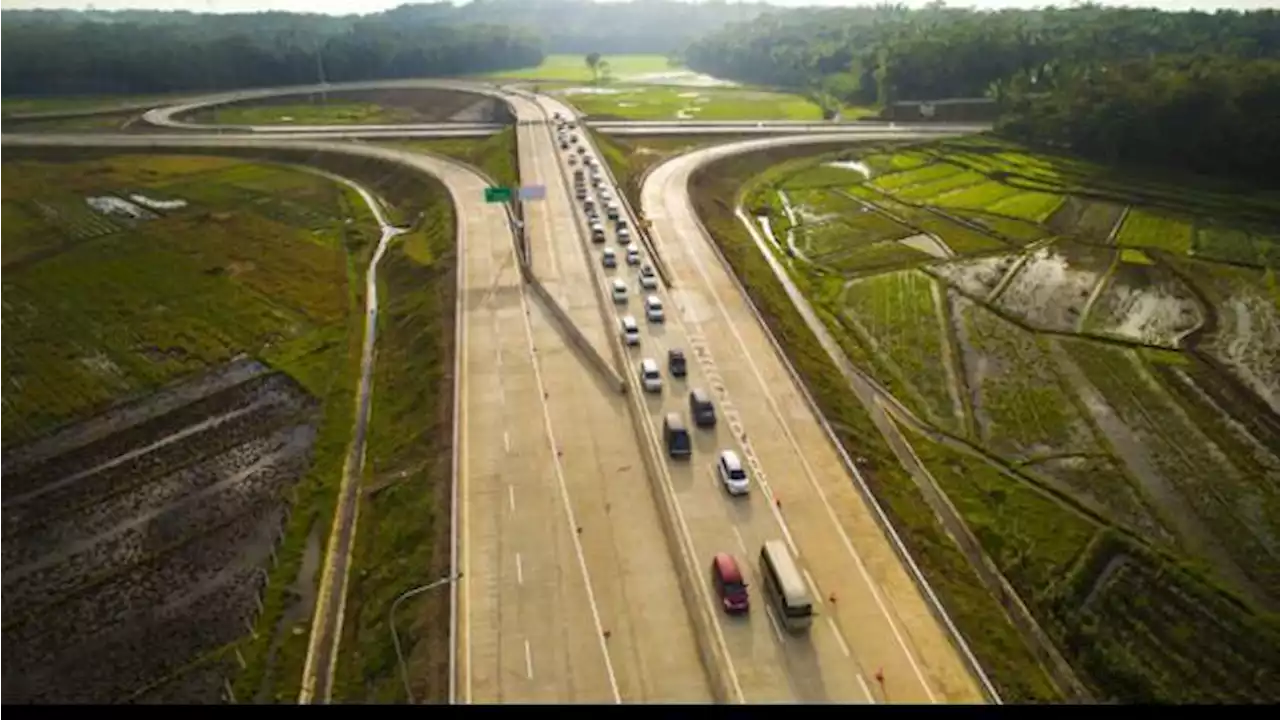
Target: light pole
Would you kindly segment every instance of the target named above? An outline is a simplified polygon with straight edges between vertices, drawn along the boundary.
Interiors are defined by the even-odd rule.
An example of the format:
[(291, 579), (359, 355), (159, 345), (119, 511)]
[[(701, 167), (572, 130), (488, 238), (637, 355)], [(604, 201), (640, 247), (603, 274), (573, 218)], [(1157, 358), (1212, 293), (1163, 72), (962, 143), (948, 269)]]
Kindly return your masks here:
[(410, 704), (415, 704), (410, 687), (406, 664), (403, 657), (400, 643), (396, 629), (395, 620), (396, 609), (400, 602), (407, 599), (444, 585), (450, 584), (461, 578), (462, 573), (452, 576), (447, 576), (426, 585), (411, 589), (403, 593), (393, 602), (389, 612), (390, 626), (394, 645), (406, 693)]

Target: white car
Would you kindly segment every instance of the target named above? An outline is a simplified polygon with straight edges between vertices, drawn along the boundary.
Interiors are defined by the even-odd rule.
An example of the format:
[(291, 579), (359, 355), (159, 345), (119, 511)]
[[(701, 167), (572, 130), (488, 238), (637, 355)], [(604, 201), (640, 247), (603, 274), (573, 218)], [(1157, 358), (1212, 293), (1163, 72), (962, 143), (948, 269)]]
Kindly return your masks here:
[(639, 283), (642, 289), (647, 290), (653, 290), (658, 288), (658, 279), (652, 274), (645, 274), (641, 273), (639, 280)]
[(635, 266), (639, 264), (641, 260), (639, 250), (634, 246), (627, 247), (626, 256), (626, 261), (628, 265)]
[(611, 292), (614, 302), (618, 304), (626, 304), (628, 299), (627, 287), (624, 281), (620, 278), (615, 278), (611, 283)]
[(646, 392), (655, 393), (661, 392), (662, 387), (662, 383), (659, 366), (655, 360), (651, 358), (646, 358), (641, 361), (640, 368), (640, 377), (643, 388)]
[(722, 483), (729, 494), (737, 496), (748, 494), (750, 485), (749, 477), (742, 464), (735, 452), (731, 450), (725, 450), (720, 453), (717, 463), (717, 472)]
[(664, 311), (661, 299), (656, 294), (651, 294), (646, 297), (645, 304), (645, 311), (647, 319), (651, 322), (656, 323), (663, 323), (665, 319)]
[(617, 268), (616, 251), (611, 247), (607, 247), (603, 249), (602, 258), (602, 266), (607, 269)]
[(620, 322), (622, 338), (627, 346), (637, 346), (640, 342), (640, 335), (638, 325), (634, 317), (630, 315), (622, 317)]
[(625, 245), (631, 243), (631, 236), (629, 230), (626, 226), (624, 226), (617, 228), (616, 233), (618, 242)]

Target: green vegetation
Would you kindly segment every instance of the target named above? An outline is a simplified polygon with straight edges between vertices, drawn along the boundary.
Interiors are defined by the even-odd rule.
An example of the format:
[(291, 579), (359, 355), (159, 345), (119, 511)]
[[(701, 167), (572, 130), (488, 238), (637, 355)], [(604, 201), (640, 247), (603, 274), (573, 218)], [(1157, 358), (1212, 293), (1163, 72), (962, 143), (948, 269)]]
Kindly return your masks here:
[(862, 329), (882, 363), (891, 367), (905, 386), (913, 388), (926, 417), (943, 427), (953, 430), (963, 427), (951, 394), (952, 385), (948, 372), (948, 359), (952, 351), (940, 319), (934, 294), (937, 290), (933, 278), (919, 272), (906, 271), (874, 276), (849, 285), (844, 298), (847, 315), (854, 327)]
[[(341, 243), (367, 240), (368, 227), (344, 230), (344, 220), (354, 213), (349, 197), (327, 181), (290, 170), (214, 158), (121, 156), (94, 160), (72, 166), (39, 161), (4, 164), (4, 217), (21, 221), (4, 227), (5, 383), (3, 409), (7, 443), (28, 441), (59, 425), (100, 410), (120, 398), (145, 394), (180, 376), (224, 363), (237, 353), (311, 342), (310, 338), (342, 325), (347, 312), (346, 270)], [(184, 199), (187, 207), (150, 213), (154, 219), (140, 220), (98, 213), (85, 202), (88, 197), (140, 194), (157, 200)], [(256, 181), (260, 190), (248, 190), (236, 182)]]
[[(21, 216), (24, 224), (5, 224), (5, 303), (15, 311), (5, 313), (5, 383), (4, 418), (10, 443), (32, 438), (55, 425), (89, 414), (119, 397), (143, 395), (164, 382), (249, 352), (291, 375), (323, 403), (323, 416), (310, 469), (289, 495), (292, 511), (252, 639), (247, 637), (234, 651), (247, 663), (233, 685), (237, 699), (296, 700), (310, 616), (298, 603), (316, 579), (301, 574), (309, 538), (314, 538), (315, 552), (333, 511), (334, 494), (348, 446), (363, 320), (363, 269), (377, 234), (376, 223), (356, 193), (315, 175), (280, 166), (189, 155), (99, 155), (78, 150), (65, 154), (76, 163), (41, 162), (7, 154), (4, 170), (4, 217)], [(139, 221), (98, 215), (85, 204), (85, 196), (129, 196), (136, 193), (155, 200), (186, 200), (186, 207), (157, 211), (153, 219)], [(276, 627), (286, 639), (275, 652)], [(36, 157), (56, 160), (58, 152), (45, 151)]]
[[(384, 300), (379, 320), (378, 349), (365, 472), (334, 696), (338, 702), (407, 702), (388, 623), (391, 604), (401, 593), (445, 576), (449, 570), (448, 546), (451, 463), (453, 321), (456, 271), (455, 217), (446, 189), (437, 182), (424, 177), (413, 201), (399, 203), (401, 211), (425, 214), (419, 230), (395, 241), (379, 266), (379, 291)], [(397, 626), (415, 701), (442, 701), (447, 698), (449, 589), (446, 585), (433, 596), (420, 596), (397, 607)]]
[(379, 13), (339, 16), (282, 13), (223, 15), (145, 11), (113, 13), (61, 11), (3, 11), (4, 93), (21, 96), (94, 96), (119, 93), (129, 95), (292, 85), (321, 81), (333, 83), (384, 78), (409, 78), (487, 72), (536, 64), (543, 58), (539, 39), (529, 31), (504, 25), (500, 11), (487, 3), (480, 10), (487, 18), (448, 23), (436, 8), (399, 8)]
[(639, 212), (641, 183), (647, 172), (666, 160), (702, 147), (739, 140), (739, 136), (724, 135), (698, 136), (687, 135), (675, 136), (639, 137), (635, 136), (617, 137), (588, 130), (604, 161), (608, 164), (624, 195), (635, 210)]
[[(490, 73), (490, 77), (520, 79), (575, 81), (592, 81), (595, 77), (583, 54), (551, 54), (543, 57), (541, 63), (536, 66)], [(660, 54), (635, 54), (631, 55), (602, 55), (601, 59), (607, 64), (609, 72), (616, 79), (625, 80), (628, 76), (672, 72), (672, 68), (667, 57)]]
[[(956, 584), (971, 560), (929, 529), (923, 501), (834, 368), (829, 368), (732, 211), (734, 199), (769, 219), (778, 238), (794, 233), (796, 253), (775, 245), (773, 251), (848, 358), (904, 404), (927, 428), (911, 441), (918, 455), (1086, 687), (1100, 699), (1159, 702), (1196, 700), (1265, 702), (1277, 697), (1276, 649), (1254, 638), (1218, 651), (1210, 618), (1220, 614), (1227, 631), (1275, 638), (1280, 626), (1254, 611), (1276, 597), (1277, 560), (1261, 543), (1276, 534), (1280, 505), (1273, 491), (1280, 474), (1273, 415), (1251, 392), (1274, 402), (1280, 285), (1268, 270), (1206, 263), (1198, 248), (1216, 242), (1246, 263), (1258, 263), (1271, 245), (1263, 218), (1280, 216), (1268, 195), (1203, 184), (1178, 186), (984, 138), (970, 138), (913, 145), (775, 150), (718, 162), (693, 177), (697, 209), (842, 439), (876, 468), (869, 481), (1006, 700), (1051, 698), (1042, 669), (972, 574), (968, 595)], [(1220, 317), (1212, 335), (1187, 341), (1234, 370), (1247, 389), (1196, 354), (1121, 346), (1036, 333), (1023, 322), (1069, 335), (1095, 287), (1103, 290), (1084, 329), (1138, 344), (1195, 329), (1190, 297), (1202, 297)], [(883, 266), (880, 248), (903, 245), (888, 238), (929, 231), (961, 255), (984, 253), (950, 263), (905, 256)], [(832, 165), (834, 160), (856, 160), (871, 171), (870, 180)], [(1103, 245), (1127, 207), (1117, 252)], [(1115, 417), (1109, 421), (1081, 381), (1095, 387)], [(965, 297), (945, 290), (938, 304), (928, 283), (963, 289)], [(1024, 253), (989, 254), (1055, 238)], [(1251, 602), (1235, 599), (1218, 585), (1225, 582)], [(794, 226), (783, 206), (784, 196), (794, 208)], [(933, 280), (910, 268), (924, 262)], [(1135, 591), (1149, 594), (1149, 602), (1133, 603)], [(1194, 666), (1214, 667), (1196, 680)], [(1206, 679), (1234, 673), (1229, 684)], [(984, 298), (1002, 288), (992, 308)]]
[(1137, 209), (1129, 212), (1120, 228), (1116, 240), (1118, 245), (1155, 248), (1180, 255), (1187, 254), (1192, 246), (1192, 228), (1190, 224), (1180, 219)]
[(370, 103), (359, 103), (335, 101), (324, 105), (295, 103), (263, 106), (222, 106), (211, 112), (214, 124), (243, 125), (295, 124), (304, 125), (386, 124), (408, 123), (414, 119), (410, 113), (396, 108), (389, 108)]
[(452, 138), (394, 143), (398, 146), (413, 150), (435, 153), (461, 161), (478, 169), (501, 186), (514, 187), (519, 185), (517, 152), (514, 127), (481, 140)]
[(1023, 330), (979, 305), (970, 304), (961, 313), (970, 347), (981, 357), (971, 379), (977, 391), (978, 415), (984, 441), (993, 449), (1006, 455), (1027, 458), (1038, 454), (1081, 453), (1097, 452), (1098, 448), (1055, 368), (1046, 340)]
[[(691, 185), (700, 217), (718, 243), (788, 356), (806, 382), (844, 447), (869, 461), (864, 476), (899, 531), (912, 554), (1007, 702), (1051, 701), (1060, 697), (995, 598), (988, 593), (953, 541), (946, 534), (860, 403), (852, 397), (842, 376), (803, 321), (766, 262), (724, 199), (737, 197), (744, 181), (766, 171), (774, 178), (775, 167), (786, 167), (786, 161), (825, 151), (821, 146), (783, 148), (722, 160), (695, 173)], [(854, 362), (866, 366), (866, 353), (840, 333), (836, 334)], [(837, 321), (818, 307), (830, 324)]]
[(182, 96), (168, 95), (98, 95), (88, 96), (4, 98), (3, 116), (68, 111), (109, 110), (120, 106), (151, 102), (170, 102), (178, 100)]
[(757, 90), (668, 86), (615, 86), (608, 88), (564, 89), (556, 93), (593, 119), (661, 120), (822, 120), (822, 110), (817, 104), (799, 95)]

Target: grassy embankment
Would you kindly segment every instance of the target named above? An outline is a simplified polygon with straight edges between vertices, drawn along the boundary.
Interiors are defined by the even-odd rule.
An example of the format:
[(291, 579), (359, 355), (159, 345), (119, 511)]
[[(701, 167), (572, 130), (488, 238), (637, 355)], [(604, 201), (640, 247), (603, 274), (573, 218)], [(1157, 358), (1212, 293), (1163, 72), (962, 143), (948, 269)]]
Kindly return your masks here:
[(174, 101), (183, 98), (184, 94), (163, 94), (159, 95), (124, 95), (78, 96), (24, 98), (4, 98), (3, 103), (3, 116), (66, 111), (109, 110), (120, 106), (154, 101), (159, 102)]
[(517, 147), (515, 141), (515, 129), (511, 128), (484, 139), (463, 139), (447, 138), (417, 141), (402, 141), (388, 144), (397, 147), (441, 155), (469, 165), (479, 170), (501, 186), (514, 187), (519, 185)]
[[(873, 179), (825, 163), (838, 155), (785, 161), (787, 155), (820, 153), (814, 149), (758, 155), (719, 163), (694, 179), (699, 210), (833, 422), (845, 427), (846, 442), (877, 465), (873, 486), (1006, 699), (1052, 698), (1019, 638), (971, 576), (951, 542), (936, 532), (912, 486), (815, 346), (732, 211), (732, 201), (745, 189), (747, 205), (769, 216), (779, 238), (794, 228), (799, 252), (776, 250), (850, 358), (934, 426), (970, 445), (968, 454), (913, 434), (917, 452), (1019, 594), (1094, 693), (1127, 701), (1275, 701), (1277, 625), (1209, 580), (1198, 557), (1168, 555), (1172, 545), (1154, 542), (1161, 520), (1119, 462), (1056, 367), (1051, 343), (985, 305), (938, 299), (935, 279), (908, 268), (937, 265), (937, 258), (895, 241), (919, 231), (933, 232), (960, 254), (1008, 255), (1030, 242), (1068, 232), (1080, 243), (1105, 243), (1113, 234), (1129, 259), (1181, 252), (1265, 266), (1274, 241), (1259, 230), (1271, 210), (1264, 195), (1192, 191), (972, 139), (892, 152), (858, 152)], [(1173, 476), (1234, 478), (1212, 493), (1274, 501), (1264, 488), (1219, 465), (1202, 432), (1228, 443), (1224, 422), (1193, 393), (1174, 393), (1201, 431), (1173, 415), (1164, 390), (1133, 374), (1134, 362), (1167, 376), (1170, 361), (1202, 378), (1205, 365), (1154, 352), (1139, 355), (1081, 340), (1069, 347), (1086, 376), (1141, 432), (1160, 467)], [(1228, 288), (1265, 280), (1260, 269), (1235, 268)], [(1054, 483), (1025, 464), (1026, 452), (1040, 467), (1063, 460)], [(797, 227), (792, 228), (776, 190), (782, 189), (799, 209)], [(1230, 545), (1260, 563), (1271, 562), (1246, 539)], [(1202, 511), (1216, 531), (1230, 527), (1215, 507)], [(1206, 486), (1193, 480), (1184, 489), (1205, 504)], [(1172, 418), (1156, 428), (1140, 424), (1143, 417)], [(1243, 477), (1276, 471), (1262, 464), (1246, 469)], [(1241, 243), (1205, 242), (1235, 231)], [(1141, 207), (1115, 228), (1125, 204)], [(993, 369), (975, 377), (974, 355)], [(855, 198), (884, 212), (869, 212)]]
[[(360, 182), (385, 201), (392, 222), (407, 223), (422, 215), (412, 232), (396, 238), (380, 264), (381, 311), (365, 470), (345, 608), (344, 629), (332, 694), (336, 702), (405, 701), (388, 621), (391, 602), (402, 592), (448, 574), (452, 435), (452, 372), (454, 299), (456, 291), (455, 222), (447, 191), (434, 179), (393, 166), (339, 156), (315, 155), (307, 162)], [(447, 690), (448, 590), (400, 604), (397, 620), (402, 646), (414, 680), (415, 699), (443, 701)], [(294, 617), (288, 626), (263, 615), (259, 636), (277, 635), (279, 645), (261, 666), (259, 678), (246, 673), (245, 683), (258, 682), (262, 699), (287, 702), (296, 699), (311, 617)], [(259, 642), (259, 652), (268, 652), (269, 644)], [(305, 540), (301, 525), (293, 536)], [(327, 531), (330, 513), (321, 527)]]
[[(593, 73), (585, 62), (584, 55), (572, 54), (551, 54), (545, 56), (541, 64), (536, 67), (502, 71), (488, 74), (482, 77), (521, 79), (576, 81), (589, 81), (593, 79)], [(606, 55), (602, 57), (609, 65), (612, 76), (623, 80), (628, 76), (652, 73), (664, 73), (679, 69), (670, 66), (665, 56), (654, 54), (638, 54), (634, 55)]]
[(507, 118), (506, 110), (495, 101), (473, 93), (427, 88), (387, 88), (372, 90), (343, 90), (326, 93), (280, 96), (250, 100), (199, 110), (182, 119), (200, 123), (234, 125), (342, 125), (422, 123), (455, 120), (499, 122)]
[(573, 105), (593, 119), (626, 120), (809, 120), (822, 121), (822, 110), (817, 104), (800, 95), (758, 89), (623, 85), (619, 84), (601, 88), (565, 88), (551, 92)]
[(641, 184), (648, 171), (667, 160), (703, 147), (740, 140), (742, 136), (713, 135), (697, 136), (614, 137), (604, 133), (589, 130), (603, 160), (607, 162), (623, 193), (634, 209), (640, 211), (640, 198)]

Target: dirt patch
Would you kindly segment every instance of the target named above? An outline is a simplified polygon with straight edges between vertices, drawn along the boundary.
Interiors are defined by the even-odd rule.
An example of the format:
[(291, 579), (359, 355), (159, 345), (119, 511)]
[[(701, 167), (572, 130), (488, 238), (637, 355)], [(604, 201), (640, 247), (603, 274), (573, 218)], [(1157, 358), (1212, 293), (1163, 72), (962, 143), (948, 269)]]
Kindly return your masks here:
[(1116, 268), (1090, 310), (1085, 326), (1086, 332), (1147, 344), (1173, 348), (1180, 347), (1184, 338), (1203, 324), (1205, 318), (1204, 311), (1186, 286), (1176, 277), (1160, 266), (1121, 262)]
[(1095, 242), (1109, 242), (1116, 227), (1122, 218), (1124, 210), (1124, 205), (1068, 196), (1046, 221), (1046, 225), (1057, 235), (1068, 235)]
[(938, 277), (956, 288), (965, 295), (972, 298), (985, 299), (997, 288), (1007, 275), (1015, 266), (1020, 256), (1016, 254), (1000, 254), (928, 267), (925, 271)]
[(1084, 311), (1088, 299), (1104, 276), (1114, 256), (1113, 251), (1086, 245), (1064, 242), (1034, 250), (1007, 285), (996, 301), (997, 305), (1034, 328), (1064, 332), (1073, 332)]
[(161, 392), (155, 400), (111, 412), (60, 433), (61, 443), (50, 439), (12, 453), (27, 460), (15, 470), (6, 466), (3, 514), (3, 636), (5, 699), (9, 702), (153, 702), (216, 703), (224, 696), (220, 660), (192, 665), (194, 661), (246, 635), (258, 611), (268, 563), (286, 515), (284, 496), (306, 469), (315, 435), (315, 401), (284, 374), (259, 374), (259, 367), (242, 361), (206, 377)]
[(898, 242), (921, 252), (927, 253), (933, 257), (943, 259), (954, 256), (954, 254), (949, 252), (947, 248), (935, 238), (927, 234), (919, 234), (899, 240)]

